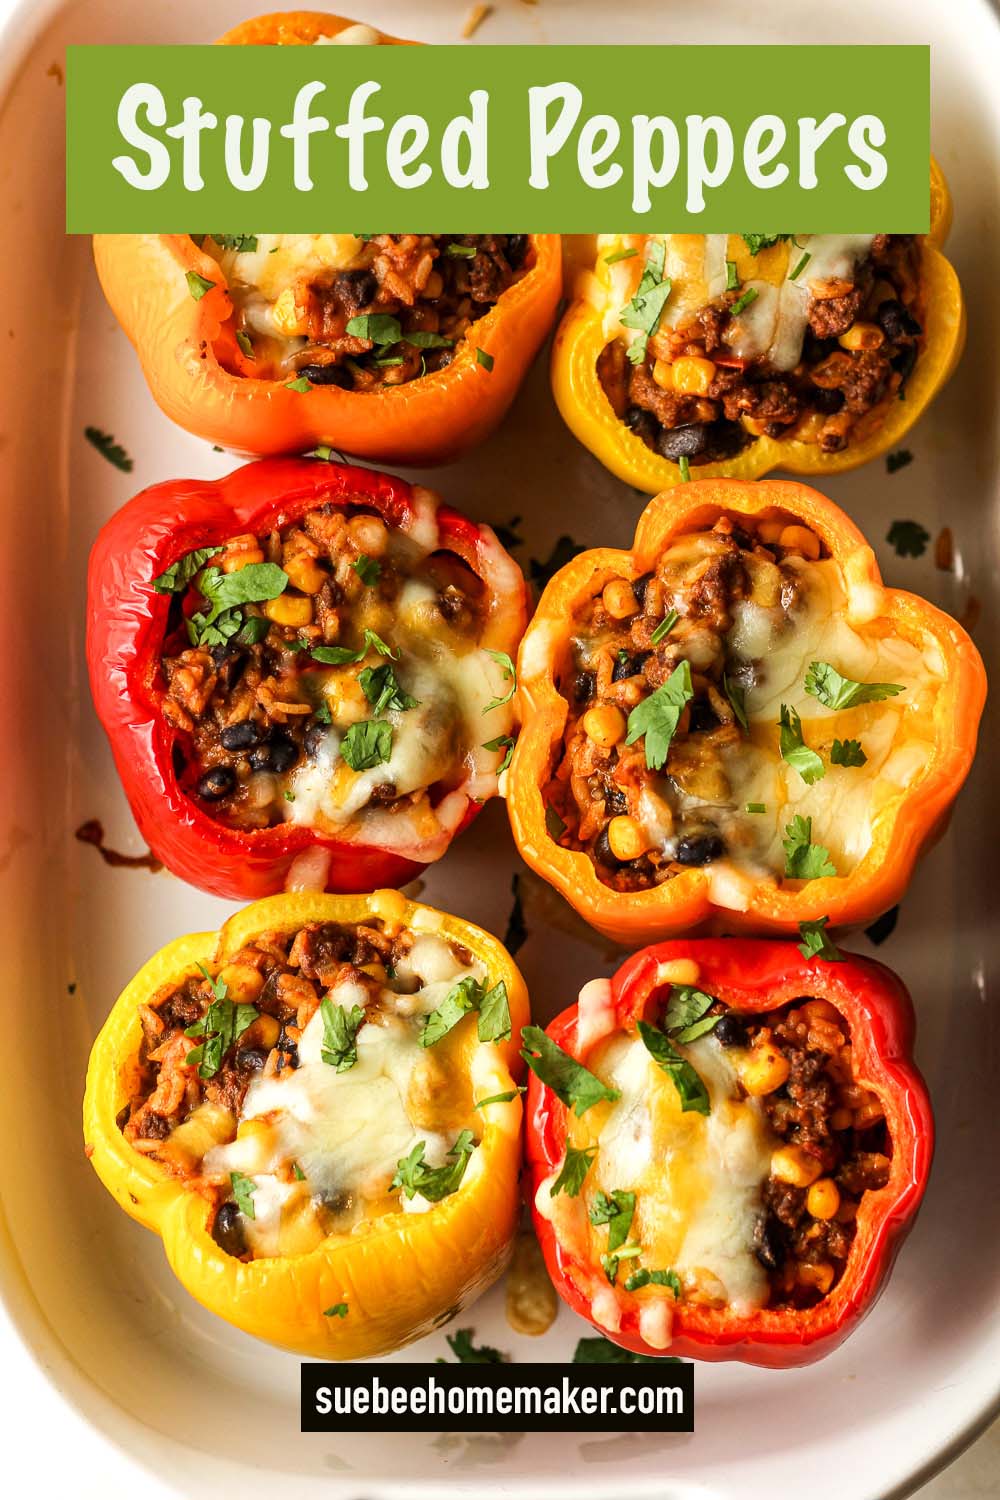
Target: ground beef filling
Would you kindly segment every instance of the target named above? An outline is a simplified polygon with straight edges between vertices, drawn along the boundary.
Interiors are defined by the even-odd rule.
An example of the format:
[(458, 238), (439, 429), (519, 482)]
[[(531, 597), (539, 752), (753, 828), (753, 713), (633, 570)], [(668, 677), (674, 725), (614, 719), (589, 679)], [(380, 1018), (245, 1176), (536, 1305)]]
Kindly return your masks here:
[(401, 384), (447, 367), (465, 335), (535, 263), (535, 252), (529, 235), (410, 235), (369, 235), (349, 269), (332, 269), (304, 278), (283, 294), (290, 307), (282, 309), (283, 323), (293, 341), (291, 348), (263, 335), (238, 308), (235, 332), (243, 353), (254, 360), (254, 378), (304, 378), (313, 386), (330, 385), (357, 392)]
[(830, 281), (812, 290), (802, 361), (790, 372), (775, 372), (763, 358), (746, 364), (735, 357), (724, 340), (733, 307), (743, 295), (741, 287), (727, 292), (678, 328), (663, 327), (649, 339), (644, 362), (632, 366), (623, 340), (613, 340), (598, 358), (597, 374), (616, 415), (649, 447), (668, 460), (695, 465), (726, 461), (760, 436), (814, 442), (825, 453), (840, 452), (865, 430), (861, 419), (883, 403), (900, 397), (920, 351), (922, 328), (919, 301), (919, 243), (913, 235), (878, 235), (852, 281)]
[[(818, 559), (823, 549), (815, 533), (797, 523), (778, 520), (751, 523), (724, 516), (696, 539), (683, 538), (662, 557), (655, 571), (632, 581), (622, 577), (610, 579), (577, 617), (569, 664), (558, 685), (569, 705), (563, 748), (543, 797), (556, 819), (549, 818), (550, 832), (563, 846), (587, 852), (603, 884), (626, 893), (661, 884), (688, 868), (708, 865), (728, 854), (724, 835), (699, 812), (699, 799), (714, 806), (727, 800), (729, 785), (719, 752), (740, 742), (744, 730), (739, 717), (745, 692), (754, 685), (754, 663), (727, 660), (726, 641), (736, 600), (752, 599), (790, 614), (801, 590), (801, 576), (785, 565), (788, 557)], [(682, 712), (662, 771), (648, 768), (643, 738), (627, 746), (629, 714), (668, 680), (681, 661), (690, 662), (693, 697)], [(651, 831), (647, 794), (655, 796), (657, 829)], [(674, 610), (679, 618), (665, 634), (661, 627)]]
[[(229, 1253), (249, 1259), (239, 1207), (230, 1196), (230, 1186), (201, 1177), (201, 1162), (208, 1150), (233, 1140), (250, 1082), (299, 1067), (297, 1042), (328, 991), (348, 983), (366, 991), (365, 1023), (380, 1025), (380, 995), (387, 989), (407, 994), (415, 983), (395, 978), (396, 967), (413, 946), (415, 934), (406, 928), (390, 937), (375, 920), (354, 927), (314, 922), (294, 933), (265, 932), (239, 951), (213, 976), (199, 975), (165, 986), (140, 1007), (142, 1041), (125, 1074), (129, 1098), (117, 1121), (129, 1145), (195, 1186), (213, 1205), (213, 1238)], [(314, 1202), (317, 1212), (328, 1219), (327, 1232), (334, 1232), (343, 1204)], [(297, 1174), (294, 1162), (276, 1168), (279, 1178), (291, 1182)], [(460, 963), (472, 963), (472, 956), (460, 944), (449, 945)]]
[(754, 1250), (770, 1279), (769, 1307), (809, 1307), (830, 1293), (842, 1276), (855, 1234), (858, 1206), (865, 1192), (878, 1190), (888, 1183), (892, 1152), (883, 1108), (877, 1095), (855, 1080), (849, 1027), (840, 1012), (826, 1000), (803, 997), (787, 1008), (759, 1015), (741, 1014), (717, 1004), (712, 1013), (720, 1015), (712, 1035), (726, 1048), (736, 1049), (736, 1072), (746, 1092), (757, 1098), (780, 1145), (772, 1154), (771, 1173), (763, 1189), (763, 1210), (757, 1228)]
[[(205, 563), (226, 575), (265, 562), (279, 566), (289, 578), (284, 591), (272, 600), (242, 605), (241, 628), (220, 643), (192, 645), (185, 618), (206, 606), (198, 588), (199, 571), (187, 592), (174, 595), (162, 659), (164, 716), (179, 733), (174, 749), (175, 769), (182, 789), (215, 818), (243, 831), (281, 824), (287, 815), (288, 773), (318, 753), (330, 723), (330, 683), (339, 684), (335, 706), (347, 693), (357, 720), (372, 716), (377, 705), (363, 694), (364, 672), (392, 669), (406, 686), (406, 640), (394, 627), (394, 607), (407, 580), (414, 577), (430, 587), (439, 634), (457, 645), (477, 639), (482, 623), (484, 590), (481, 581), (452, 553), (434, 553), (408, 568), (393, 556), (393, 539), (381, 518), (360, 508), (347, 511), (328, 504), (307, 513), (301, 520), (267, 536), (237, 535)], [(367, 644), (358, 614), (384, 632), (392, 657)], [(332, 648), (359, 654), (357, 662), (326, 664), (311, 653)], [(373, 788), (372, 801), (385, 805), (401, 802), (391, 782)]]

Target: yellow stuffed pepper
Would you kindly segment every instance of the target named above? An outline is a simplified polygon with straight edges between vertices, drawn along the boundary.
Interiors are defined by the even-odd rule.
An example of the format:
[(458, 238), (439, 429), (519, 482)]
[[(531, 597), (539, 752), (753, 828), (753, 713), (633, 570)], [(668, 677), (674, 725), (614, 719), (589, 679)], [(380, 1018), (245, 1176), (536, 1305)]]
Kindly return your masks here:
[(302, 1355), (339, 1359), (381, 1356), (435, 1329), (494, 1281), (505, 1265), (518, 1216), (521, 1104), (513, 1076), (521, 1072), (516, 1039), (529, 1014), (524, 982), (500, 942), (473, 925), (385, 891), (362, 897), (304, 893), (265, 898), (233, 916), (218, 932), (184, 936), (161, 950), (126, 987), (94, 1044), (84, 1104), (85, 1148), (99, 1177), (125, 1211), (161, 1236), (172, 1270), (198, 1302), (244, 1331)]
[(951, 205), (945, 180), (932, 162), (929, 235), (606, 234), (597, 236), (597, 264), (578, 275), (574, 299), (557, 333), (551, 362), (554, 396), (567, 425), (610, 471), (631, 485), (655, 494), (696, 472), (698, 478), (755, 479), (778, 467), (796, 474), (822, 476), (858, 466), (897, 445), (948, 378), (963, 348), (966, 316), (957, 275), (940, 250), (950, 225)]

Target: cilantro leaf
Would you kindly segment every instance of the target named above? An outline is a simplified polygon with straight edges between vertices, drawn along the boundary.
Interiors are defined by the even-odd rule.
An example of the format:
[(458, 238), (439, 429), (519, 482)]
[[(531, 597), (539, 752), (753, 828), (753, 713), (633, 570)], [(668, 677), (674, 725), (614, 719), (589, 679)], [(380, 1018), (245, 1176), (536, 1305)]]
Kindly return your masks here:
[(477, 1101), (473, 1107), (478, 1110), (490, 1104), (511, 1102), (526, 1090), (524, 1085), (519, 1085), (512, 1090), (485, 1097)]
[(647, 250), (647, 259), (636, 293), (619, 315), (623, 327), (640, 331), (638, 336), (628, 348), (628, 358), (632, 364), (641, 364), (646, 356), (648, 340), (658, 329), (665, 305), (672, 288), (672, 281), (663, 275), (665, 254), (663, 242), (657, 241)]
[(428, 1047), (438, 1043), (469, 1011), (477, 1011), (479, 1015), (477, 1031), (479, 1040), (485, 1042), (496, 1042), (510, 1038), (511, 1022), (508, 997), (504, 980), (489, 989), (473, 976), (467, 975), (457, 982), (447, 994), (439, 1007), (429, 1014), (424, 1021), (419, 1040), (421, 1046)]
[(540, 1080), (568, 1107), (572, 1107), (579, 1118), (594, 1105), (604, 1100), (613, 1101), (619, 1098), (618, 1091), (605, 1085), (591, 1072), (562, 1049), (537, 1026), (522, 1027), (521, 1037), (524, 1044), (520, 1055)]
[(345, 326), (347, 334), (381, 347), (389, 347), (399, 342), (403, 336), (399, 321), (395, 317), (385, 314), (362, 313), (350, 318)]
[(497, 1042), (509, 1039), (512, 1025), (505, 981), (501, 981), (482, 996), (479, 1006), (478, 1039), (482, 1042)]
[(219, 645), (231, 637), (244, 624), (243, 605), (271, 600), (283, 593), (289, 582), (288, 575), (274, 563), (254, 563), (227, 575), (214, 566), (204, 568), (198, 577), (197, 588), (210, 606), (209, 611), (192, 614), (187, 621), (188, 632), (193, 645)]
[(477, 363), (489, 372), (492, 372), (495, 362), (494, 356), (481, 348), (477, 346), (476, 351), (476, 355)]
[(516, 741), (512, 735), (502, 735), (482, 744), (482, 748), (494, 752), (499, 752), (502, 748), (506, 751), (503, 760), (496, 770), (497, 775), (501, 774), (510, 766)]
[(376, 667), (363, 669), (359, 675), (359, 683), (372, 708), (373, 717), (377, 719), (388, 710), (405, 711), (419, 706), (417, 700), (402, 690), (396, 677), (394, 668), (390, 662)]
[(625, 248), (609, 253), (603, 257), (605, 264), (611, 265), (626, 259), (634, 258), (640, 252), (635, 248)]
[(386, 721), (373, 719), (351, 725), (340, 744), (340, 756), (352, 770), (359, 772), (373, 768), (390, 760), (392, 752), (393, 738), (392, 725)]
[(284, 383), (284, 388), (294, 393), (305, 394), (310, 392), (313, 387), (307, 376), (300, 376)]
[(206, 278), (194, 271), (188, 271), (185, 277), (189, 292), (194, 301), (199, 301), (208, 293), (213, 290), (218, 283), (214, 280)]
[(153, 586), (156, 591), (163, 594), (184, 592), (194, 577), (204, 566), (208, 559), (221, 551), (222, 547), (214, 546), (194, 550), (183, 556), (163, 573), (153, 580)]
[(837, 872), (826, 847), (811, 842), (812, 819), (795, 815), (785, 829), (786, 836), (783, 842), (786, 858), (785, 877), (807, 880), (835, 876)]
[(567, 833), (567, 826), (558, 813), (550, 804), (545, 804), (545, 822), (546, 832), (553, 841), (557, 842)]
[(894, 548), (897, 554), (902, 557), (920, 557), (925, 553), (930, 539), (930, 533), (917, 522), (905, 520), (895, 520), (890, 526), (886, 539)]
[(365, 628), (362, 646), (355, 650), (340, 646), (323, 646), (311, 648), (312, 658), (326, 665), (343, 665), (359, 662), (371, 651), (398, 660), (398, 652), (394, 652), (374, 631)]
[(485, 714), (497, 708), (504, 706), (512, 700), (517, 687), (516, 668), (509, 654), (498, 650), (487, 649), (487, 654), (492, 658), (502, 667), (505, 680), (509, 680), (511, 684), (509, 691), (502, 697), (495, 698), (481, 710)]
[(579, 1149), (567, 1143), (563, 1165), (551, 1188), (550, 1193), (553, 1197), (562, 1192), (572, 1197), (579, 1196), (584, 1181), (596, 1154), (596, 1146)]
[(707, 1088), (697, 1071), (677, 1050), (664, 1032), (650, 1023), (640, 1020), (637, 1027), (641, 1040), (656, 1063), (670, 1078), (677, 1092), (682, 1112), (694, 1111), (704, 1115), (710, 1114), (711, 1106)]
[(347, 1316), (349, 1309), (347, 1302), (342, 1302), (333, 1305), (323, 1311), (323, 1317), (335, 1317), (343, 1319)]
[(620, 1261), (624, 1259), (632, 1259), (642, 1254), (642, 1248), (638, 1244), (623, 1246), (615, 1253), (607, 1253), (600, 1256), (600, 1263), (608, 1281), (613, 1286), (616, 1281)]
[(590, 1223), (596, 1226), (608, 1224), (608, 1253), (614, 1253), (626, 1242), (632, 1225), (636, 1202), (636, 1193), (616, 1189), (609, 1195), (601, 1191), (597, 1193), (589, 1212)]
[(882, 701), (906, 691), (903, 686), (889, 683), (861, 683), (843, 676), (829, 663), (821, 661), (812, 661), (805, 677), (805, 691), (829, 708), (836, 710), (845, 709), (859, 704)]
[(628, 716), (626, 745), (630, 745), (641, 738), (645, 737), (645, 761), (649, 769), (660, 770), (666, 762), (671, 742), (684, 709), (693, 695), (690, 665), (686, 659), (680, 662), (663, 685), (636, 706)]
[(253, 1201), (253, 1195), (256, 1191), (258, 1186), (252, 1178), (238, 1171), (229, 1173), (233, 1197), (240, 1211), (248, 1219), (255, 1220), (255, 1211)]
[(802, 733), (800, 716), (795, 709), (782, 703), (780, 709), (779, 746), (781, 758), (796, 770), (807, 785), (812, 785), (825, 775), (825, 767), (820, 756), (805, 744)]
[(757, 288), (752, 287), (748, 287), (736, 301), (731, 306), (729, 310), (731, 316), (736, 317), (749, 306), (756, 301), (759, 295)]
[(682, 1044), (686, 1044), (712, 1031), (720, 1019), (718, 1015), (708, 1016), (707, 1012), (715, 1002), (714, 997), (689, 985), (671, 985), (664, 1022), (664, 1029)]
[(327, 996), (319, 1003), (323, 1026), (323, 1037), (321, 1045), (321, 1055), (323, 1063), (333, 1066), (338, 1074), (347, 1071), (358, 1062), (356, 1039), (357, 1033), (364, 1020), (364, 1011), (357, 1004), (348, 1011)]
[(446, 1340), (459, 1363), (504, 1363), (504, 1356), (493, 1346), (476, 1346), (472, 1341), (473, 1330), (469, 1328), (456, 1330), (455, 1335), (446, 1335)]
[(201, 1043), (186, 1055), (185, 1062), (191, 1066), (197, 1065), (199, 1078), (209, 1079), (217, 1075), (225, 1056), (260, 1014), (253, 1005), (236, 1004), (228, 998), (226, 983), (220, 978), (212, 979), (203, 965), (198, 965), (212, 989), (213, 998), (204, 1014), (185, 1030), (185, 1035), (192, 1039), (201, 1038)]
[(859, 740), (849, 739), (845, 741), (835, 738), (831, 746), (830, 757), (831, 764), (847, 767), (855, 767), (864, 765), (867, 761), (867, 755), (863, 750)]
[(251, 253), (256, 251), (258, 247), (258, 240), (256, 235), (249, 234), (235, 235), (212, 234), (211, 238), (223, 249), (234, 250), (238, 253), (247, 252)]
[(581, 1338), (578, 1342), (571, 1363), (618, 1364), (671, 1362), (680, 1363), (676, 1356), (653, 1356), (640, 1354), (621, 1347), (601, 1336)]
[(843, 961), (844, 956), (828, 936), (825, 930), (830, 918), (825, 916), (814, 921), (802, 921), (799, 925), (799, 930), (802, 941), (797, 945), (801, 954), (806, 958), (818, 957), (831, 962)]
[(794, 234), (749, 234), (745, 233), (741, 235), (751, 255), (756, 256), (763, 250), (783, 241), (788, 241), (794, 239)]
[(463, 1179), (471, 1154), (475, 1148), (471, 1130), (461, 1131), (447, 1154), (453, 1160), (441, 1167), (432, 1168), (424, 1160), (426, 1142), (419, 1141), (406, 1157), (400, 1160), (390, 1187), (391, 1192), (400, 1188), (410, 1200), (418, 1193), (430, 1202), (438, 1202), (457, 1191)]
[(448, 348), (453, 347), (455, 341), (435, 332), (419, 330), (411, 332), (407, 332), (402, 335), (402, 341), (414, 347), (421, 348)]
[(134, 462), (123, 447), (115, 441), (112, 434), (103, 431), (92, 425), (84, 428), (84, 437), (104, 458), (121, 471), (128, 473), (133, 470)]
[(732, 708), (737, 721), (744, 731), (749, 731), (749, 726), (746, 705), (746, 695), (745, 688), (738, 682), (729, 678), (728, 674), (723, 673), (723, 690)]
[(380, 562), (363, 553), (350, 565), (366, 587), (374, 587), (380, 579), (382, 568)]
[(651, 644), (656, 645), (661, 643), (677, 623), (679, 616), (676, 610), (672, 609), (657, 626), (650, 637)]

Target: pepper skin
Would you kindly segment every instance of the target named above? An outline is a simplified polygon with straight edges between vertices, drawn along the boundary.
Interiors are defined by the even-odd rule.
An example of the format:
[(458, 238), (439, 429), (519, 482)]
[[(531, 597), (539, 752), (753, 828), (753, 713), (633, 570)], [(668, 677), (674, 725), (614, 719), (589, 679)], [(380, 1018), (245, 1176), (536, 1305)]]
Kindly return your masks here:
[[(793, 481), (696, 480), (655, 497), (640, 516), (631, 553), (607, 549), (586, 550), (561, 569), (548, 584), (522, 643), (519, 659), (521, 732), (508, 775), (506, 797), (513, 831), (521, 856), (601, 932), (624, 945), (633, 946), (698, 929), (781, 934), (795, 931), (800, 922), (828, 915), (831, 927), (868, 922), (900, 901), (921, 851), (942, 831), (950, 808), (971, 766), (986, 687), (984, 664), (968, 635), (954, 620), (914, 594), (884, 587), (874, 554), (848, 516), (817, 491)], [(641, 577), (679, 534), (712, 524), (718, 515), (764, 517), (779, 511), (811, 528), (841, 566), (849, 597), (863, 622), (884, 621), (889, 631), (939, 650), (949, 670), (937, 696), (934, 713), (934, 754), (922, 775), (907, 788), (890, 796), (873, 818), (871, 846), (850, 875), (803, 881), (754, 880), (745, 908), (724, 907), (713, 902), (711, 866), (686, 870), (655, 888), (621, 894), (601, 883), (587, 854), (561, 847), (547, 832), (542, 792), (568, 720), (568, 704), (555, 685), (567, 655), (575, 611), (611, 576)]]
[[(477, 526), (424, 490), (371, 470), (307, 459), (274, 459), (243, 466), (221, 481), (170, 481), (142, 491), (109, 521), (97, 538), (90, 558), (87, 650), (93, 701), (111, 744), (118, 772), (140, 831), (159, 859), (176, 875), (209, 892), (239, 901), (281, 892), (295, 858), (314, 846), (329, 852), (328, 890), (358, 891), (405, 883), (442, 852), (428, 849), (427, 858), (351, 843), (293, 824), (242, 832), (208, 816), (182, 788), (172, 754), (180, 736), (162, 713), (163, 679), (159, 665), (169, 613), (169, 598), (154, 591), (153, 580), (186, 553), (248, 531), (263, 535), (326, 503), (375, 510), (392, 530), (436, 523), (440, 547), (457, 555), (484, 581), (488, 603), (480, 645), (513, 655), (526, 621), (526, 594), (522, 576), (488, 527)], [(481, 804), (469, 798), (459, 825), (465, 827)]]
[[(817, 443), (761, 436), (730, 460), (691, 467), (698, 478), (756, 479), (776, 468), (815, 478), (855, 468), (883, 455), (900, 442), (953, 372), (964, 346), (966, 322), (964, 304), (957, 274), (940, 250), (951, 224), (951, 202), (946, 182), (936, 162), (931, 163), (931, 229), (922, 242), (921, 274), (925, 343), (907, 383), (905, 400), (891, 399), (880, 408), (881, 422), (840, 452), (824, 453)], [(578, 276), (575, 295), (555, 335), (550, 376), (556, 403), (570, 430), (610, 471), (627, 484), (653, 494), (683, 481), (679, 465), (655, 453), (617, 417), (598, 380), (596, 362), (606, 342), (602, 321), (611, 297), (611, 278), (606, 256), (621, 244), (636, 245), (639, 237), (603, 237), (594, 269)]]
[[(399, 385), (368, 392), (345, 391), (329, 384), (301, 392), (288, 389), (283, 381), (254, 379), (253, 363), (237, 345), (230, 298), (219, 265), (187, 235), (110, 234), (94, 236), (94, 252), (98, 274), (107, 300), (136, 351), (151, 392), (165, 413), (188, 431), (243, 455), (269, 455), (304, 451), (327, 444), (357, 457), (389, 464), (425, 466), (447, 463), (485, 439), (498, 426), (553, 322), (563, 283), (559, 235), (532, 235), (537, 263), (468, 329), (448, 367)], [(250, 20), (221, 38), (223, 44), (309, 45), (320, 35), (333, 36), (354, 22), (313, 12), (295, 12)], [(189, 271), (217, 285), (195, 302), (186, 278)]]
[[(861, 1200), (855, 1237), (842, 1277), (830, 1293), (810, 1309), (716, 1310), (673, 1298), (670, 1288), (653, 1288), (673, 1310), (673, 1336), (668, 1348), (651, 1348), (638, 1333), (639, 1299), (616, 1286), (621, 1315), (620, 1329), (599, 1328), (614, 1342), (635, 1352), (741, 1362), (780, 1369), (813, 1362), (839, 1345), (874, 1305), (921, 1201), (933, 1156), (934, 1124), (926, 1087), (911, 1059), (914, 1025), (911, 1000), (899, 979), (877, 962), (845, 954), (842, 963), (803, 958), (792, 943), (754, 940), (682, 940), (650, 947), (630, 957), (612, 978), (602, 1004), (582, 993), (580, 1006), (569, 1007), (547, 1027), (547, 1035), (584, 1065), (597, 1041), (619, 1029), (632, 1030), (666, 987), (658, 975), (658, 966), (691, 959), (698, 966), (698, 987), (741, 1012), (767, 1011), (806, 995), (831, 1001), (850, 1025), (855, 1079), (880, 1096), (892, 1144), (891, 1175), (885, 1187), (867, 1192)], [(565, 1151), (566, 1107), (531, 1073), (527, 1098), (527, 1154), (534, 1202), (541, 1184), (559, 1170)], [(534, 1206), (534, 1222), (550, 1275), (562, 1299), (578, 1314), (593, 1321), (590, 1299), (596, 1289), (611, 1290), (600, 1266), (576, 1259), (557, 1239), (553, 1223)], [(580, 1010), (585, 1010), (586, 1042), (580, 1044)]]
[[(484, 1130), (460, 1189), (424, 1213), (394, 1213), (378, 1219), (366, 1235), (331, 1235), (313, 1251), (291, 1258), (271, 1257), (244, 1262), (222, 1251), (209, 1233), (207, 1200), (126, 1142), (115, 1116), (127, 1102), (124, 1073), (141, 1040), (139, 1007), (167, 982), (179, 982), (200, 964), (220, 966), (261, 931), (289, 932), (314, 921), (350, 924), (378, 915), (389, 925), (436, 933), (467, 948), (486, 965), (492, 981), (506, 984), (515, 1039), (528, 1018), (528, 998), (521, 975), (500, 942), (471, 923), (405, 900), (393, 890), (366, 897), (301, 894), (266, 899), (237, 912), (219, 931), (189, 935), (167, 945), (145, 965), (122, 993), (92, 1047), (83, 1112), (86, 1154), (108, 1191), (131, 1217), (161, 1236), (170, 1266), (187, 1291), (212, 1312), (250, 1334), (304, 1356), (329, 1359), (368, 1358), (387, 1353), (432, 1331), (494, 1282), (505, 1265), (519, 1214), (520, 1129), (522, 1108), (519, 1096), (481, 1109)], [(478, 1043), (474, 1022), (462, 1038), (462, 1060), (471, 1069), (475, 1098), (510, 1092), (522, 1070), (515, 1041)], [(350, 1310), (345, 1318), (324, 1316), (324, 1310), (346, 1300)]]

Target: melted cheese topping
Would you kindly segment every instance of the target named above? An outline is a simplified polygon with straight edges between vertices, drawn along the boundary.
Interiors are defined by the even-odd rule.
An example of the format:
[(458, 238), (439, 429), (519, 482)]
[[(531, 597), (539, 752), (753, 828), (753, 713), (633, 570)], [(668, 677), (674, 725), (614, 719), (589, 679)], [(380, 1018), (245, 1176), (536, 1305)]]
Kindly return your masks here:
[[(682, 325), (725, 292), (727, 284), (727, 260), (735, 264), (742, 291), (753, 290), (757, 295), (732, 321), (725, 337), (735, 353), (746, 360), (763, 360), (776, 371), (790, 371), (800, 362), (807, 328), (811, 288), (815, 283), (836, 279), (853, 280), (859, 264), (868, 256), (874, 236), (838, 234), (800, 235), (751, 256), (741, 235), (666, 234), (644, 237), (597, 236), (601, 254), (608, 248), (637, 248), (640, 254), (608, 267), (608, 287), (603, 320), (606, 339), (620, 338), (631, 344), (640, 331), (623, 327), (620, 315), (634, 295), (641, 276), (648, 244), (656, 240), (664, 245), (664, 275), (673, 282), (660, 322), (669, 328)], [(810, 258), (798, 276), (794, 276), (805, 254)]]
[[(447, 1077), (438, 1049), (422, 1049), (418, 1039), (423, 1018), (440, 1006), (451, 987), (467, 976), (482, 982), (488, 977), (482, 963), (462, 964), (444, 938), (422, 933), (396, 968), (396, 980), (417, 986), (409, 995), (382, 989), (373, 1021), (362, 1023), (356, 1035), (357, 1064), (342, 1072), (322, 1060), (323, 1016), (318, 1010), (303, 1032), (298, 1045), (299, 1067), (252, 1081), (245, 1098), (236, 1141), (210, 1150), (203, 1162), (204, 1177), (227, 1187), (234, 1171), (254, 1179), (254, 1218), (244, 1220), (247, 1242), (256, 1257), (308, 1252), (328, 1233), (361, 1233), (372, 1219), (389, 1212), (424, 1212), (434, 1206), (418, 1194), (412, 1200), (390, 1186), (399, 1161), (420, 1141), (425, 1145), (424, 1160), (433, 1167), (444, 1165), (461, 1123), (476, 1128), (469, 1086)], [(367, 990), (349, 982), (330, 991), (329, 999), (345, 1009), (371, 1006)]]
[[(746, 908), (750, 878), (781, 877), (785, 869), (784, 830), (794, 815), (813, 818), (812, 841), (827, 847), (839, 876), (849, 875), (871, 847), (874, 820), (888, 803), (918, 782), (934, 754), (934, 706), (947, 672), (938, 647), (932, 641), (925, 648), (854, 619), (840, 564), (831, 559), (808, 561), (793, 557), (784, 564), (798, 573), (801, 593), (790, 614), (749, 601), (738, 602), (733, 609), (734, 624), (725, 641), (728, 663), (750, 668), (755, 685), (745, 695), (750, 737), (720, 751), (720, 768), (686, 777), (684, 741), (676, 746), (674, 767), (682, 779), (670, 789), (672, 807), (700, 825), (717, 829), (725, 841), (728, 858), (710, 866), (714, 901), (731, 909)], [(841, 674), (856, 681), (894, 683), (905, 688), (900, 696), (835, 712), (804, 691), (805, 675), (813, 660), (829, 661)], [(800, 713), (804, 743), (824, 756), (826, 774), (811, 786), (780, 756), (778, 726), (783, 702)], [(678, 836), (665, 783), (644, 789), (638, 814), (650, 838), (671, 856)], [(868, 761), (861, 767), (839, 767), (828, 762), (833, 738), (860, 740)], [(684, 538), (670, 551), (682, 556), (692, 540)], [(764, 804), (764, 813), (747, 814), (746, 804)]]
[[(621, 1263), (620, 1282), (636, 1264), (651, 1269), (674, 1269), (688, 1295), (698, 1293), (745, 1311), (766, 1304), (769, 1280), (753, 1251), (754, 1232), (762, 1210), (762, 1188), (770, 1173), (770, 1158), (776, 1142), (757, 1099), (739, 1097), (735, 1071), (724, 1049), (710, 1035), (679, 1049), (700, 1075), (710, 1093), (711, 1113), (682, 1112), (675, 1087), (636, 1036), (618, 1032), (587, 1060), (591, 1070), (621, 1093), (615, 1104), (594, 1107), (574, 1129), (596, 1129), (597, 1154), (581, 1195), (588, 1207), (597, 1192), (628, 1191), (636, 1193), (636, 1209), (627, 1243), (641, 1245), (641, 1256)], [(590, 1260), (595, 1266), (606, 1249), (607, 1231), (590, 1225)], [(670, 1289), (652, 1285), (638, 1294), (645, 1300), (674, 1299)], [(646, 1319), (663, 1347), (669, 1342), (669, 1329)]]

